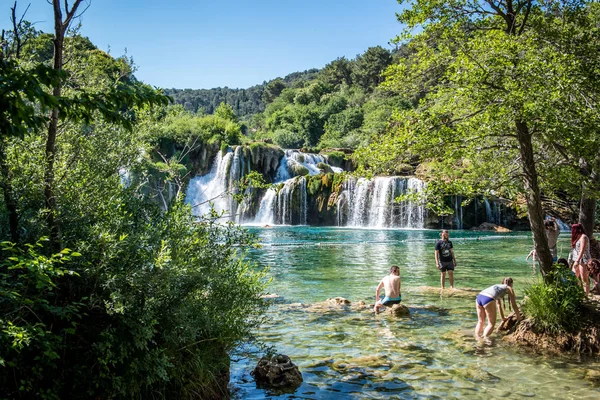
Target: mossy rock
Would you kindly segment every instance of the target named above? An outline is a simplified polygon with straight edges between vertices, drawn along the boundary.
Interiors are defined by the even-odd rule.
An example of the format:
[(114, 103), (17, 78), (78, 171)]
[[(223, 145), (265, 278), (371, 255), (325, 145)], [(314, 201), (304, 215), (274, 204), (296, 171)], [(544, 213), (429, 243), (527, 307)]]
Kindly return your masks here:
[(309, 170), (304, 166), (298, 163), (292, 163), (289, 167), (290, 171), (293, 176), (302, 176), (309, 175)]
[(402, 304), (395, 304), (390, 307), (386, 307), (386, 313), (394, 317), (401, 317), (410, 316), (410, 312), (407, 306), (406, 306)]
[(333, 173), (331, 166), (323, 162), (319, 162), (317, 165), (317, 169), (318, 168), (324, 173)]
[(332, 165), (338, 167), (343, 168), (346, 158), (346, 154), (340, 151), (331, 151), (333, 152), (323, 153), (324, 156), (326, 156), (328, 162)]
[(307, 189), (308, 193), (310, 196), (314, 196), (320, 192), (321, 191), (322, 183), (321, 178), (318, 176), (311, 176), (308, 181)]
[(410, 175), (414, 174), (415, 170), (415, 169), (412, 165), (408, 164), (400, 163), (395, 166), (392, 172), (393, 175)]

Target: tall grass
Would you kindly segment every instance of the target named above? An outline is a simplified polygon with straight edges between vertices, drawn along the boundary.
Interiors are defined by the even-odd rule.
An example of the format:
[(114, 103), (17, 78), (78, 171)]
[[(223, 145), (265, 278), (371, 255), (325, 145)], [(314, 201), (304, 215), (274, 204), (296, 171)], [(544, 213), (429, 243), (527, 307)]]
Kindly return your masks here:
[(527, 297), (523, 307), (523, 311), (527, 317), (532, 319), (535, 327), (543, 331), (554, 333), (575, 331), (580, 326), (583, 301), (585, 297), (584, 292), (573, 273), (560, 266), (555, 266), (548, 278), (546, 282), (542, 281), (533, 285), (525, 291)]

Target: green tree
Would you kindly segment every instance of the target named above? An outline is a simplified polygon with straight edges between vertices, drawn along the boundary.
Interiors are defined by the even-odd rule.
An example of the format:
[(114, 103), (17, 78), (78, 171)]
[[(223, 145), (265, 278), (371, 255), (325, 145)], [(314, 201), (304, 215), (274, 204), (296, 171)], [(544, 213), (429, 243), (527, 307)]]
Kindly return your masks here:
[(333, 61), (325, 66), (319, 73), (319, 77), (325, 84), (333, 86), (338, 86), (343, 84), (350, 85), (352, 84), (352, 73), (353, 63), (345, 58), (344, 56)]
[(267, 103), (271, 103), (275, 98), (277, 98), (286, 87), (285, 83), (280, 77), (271, 81), (267, 84), (265, 88), (262, 96), (263, 102)]
[[(543, 227), (543, 209), (540, 196), (539, 159), (554, 154), (555, 148), (591, 135), (572, 126), (589, 126), (598, 116), (588, 107), (572, 115), (563, 111), (581, 108), (582, 103), (572, 101), (575, 93), (591, 95), (598, 90), (582, 86), (578, 78), (584, 72), (571, 53), (553, 45), (541, 28), (574, 22), (585, 13), (585, 2), (563, 5), (523, 0), (518, 2), (445, 2), (429, 1), (413, 3), (397, 17), (411, 29), (422, 27), (421, 31), (414, 34), (406, 32), (404, 38), (409, 38), (409, 56), (387, 70), (384, 87), (407, 97), (420, 93), (423, 97), (414, 110), (398, 112), (390, 135), (378, 141), (375, 152), (365, 151), (361, 156), (371, 164), (384, 164), (394, 157), (409, 158), (416, 153), (429, 162), (423, 172), (451, 184), (431, 186), (451, 188), (467, 194), (503, 194), (526, 203), (533, 236), (543, 271), (549, 272), (552, 263)], [(564, 38), (569, 32), (556, 30)], [(585, 115), (584, 124), (579, 120)]]
[(366, 90), (372, 90), (383, 81), (382, 73), (392, 61), (392, 56), (389, 51), (380, 46), (371, 47), (364, 53), (356, 57), (351, 77), (353, 82), (354, 82)]
[(222, 102), (220, 104), (215, 111), (214, 115), (220, 118), (234, 122), (237, 122), (237, 117), (236, 117), (232, 107), (226, 103)]

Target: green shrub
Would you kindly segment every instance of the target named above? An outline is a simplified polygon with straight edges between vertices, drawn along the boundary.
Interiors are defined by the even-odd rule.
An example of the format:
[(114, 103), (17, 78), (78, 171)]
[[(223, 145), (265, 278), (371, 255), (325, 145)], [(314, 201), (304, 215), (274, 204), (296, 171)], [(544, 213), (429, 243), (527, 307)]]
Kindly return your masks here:
[(333, 151), (331, 152), (325, 153), (324, 154), (327, 158), (327, 162), (328, 160), (329, 164), (337, 167), (343, 167), (344, 162), (346, 158), (346, 154), (340, 151)]
[(301, 148), (304, 143), (304, 137), (300, 134), (287, 129), (277, 129), (273, 135), (273, 141), (282, 148), (291, 149)]
[(579, 326), (582, 306), (585, 295), (574, 274), (560, 266), (555, 266), (553, 270), (549, 275), (546, 283), (542, 281), (533, 285), (525, 291), (527, 297), (523, 307), (523, 311), (525, 315), (533, 320), (535, 326), (541, 330), (556, 333), (576, 330)]

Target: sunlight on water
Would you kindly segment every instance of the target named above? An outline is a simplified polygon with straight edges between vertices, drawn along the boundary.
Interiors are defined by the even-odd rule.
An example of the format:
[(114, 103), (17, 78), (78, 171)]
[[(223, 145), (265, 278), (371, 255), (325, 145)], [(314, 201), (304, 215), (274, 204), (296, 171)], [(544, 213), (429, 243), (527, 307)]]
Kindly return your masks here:
[[(498, 338), (490, 343), (476, 342), (472, 335), (476, 319), (474, 299), (478, 291), (508, 276), (513, 276), (518, 299), (522, 299), (526, 287), (538, 279), (530, 262), (524, 261), (532, 245), (531, 237), (524, 233), (499, 235), (492, 233), (458, 231), (450, 232), (457, 258), (456, 287), (473, 290), (459, 295), (439, 294), (439, 273), (434, 265), (433, 248), (440, 232), (423, 230), (380, 230), (300, 227), (277, 227), (268, 229), (251, 228), (263, 242), (263, 247), (254, 251), (249, 257), (262, 265), (268, 265), (273, 279), (269, 291), (281, 296), (270, 308), (265, 325), (256, 334), (264, 343), (289, 356), (300, 368), (305, 382), (294, 394), (271, 393), (257, 388), (250, 374), (260, 355), (259, 351), (236, 355), (232, 363), (232, 384), (235, 397), (247, 399), (282, 398), (328, 399), (353, 398), (387, 399), (392, 398), (561, 398), (600, 399), (600, 388), (584, 378), (588, 370), (600, 370), (600, 363), (564, 357), (536, 355), (527, 350), (508, 346)], [(376, 285), (394, 263), (401, 267), (403, 303), (411, 309), (411, 317), (395, 319), (363, 309), (331, 310), (312, 310), (308, 305), (338, 296), (373, 305)], [(559, 240), (559, 254), (567, 256), (568, 238), (563, 234)]]

